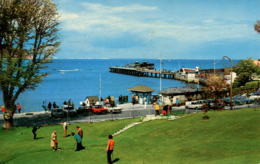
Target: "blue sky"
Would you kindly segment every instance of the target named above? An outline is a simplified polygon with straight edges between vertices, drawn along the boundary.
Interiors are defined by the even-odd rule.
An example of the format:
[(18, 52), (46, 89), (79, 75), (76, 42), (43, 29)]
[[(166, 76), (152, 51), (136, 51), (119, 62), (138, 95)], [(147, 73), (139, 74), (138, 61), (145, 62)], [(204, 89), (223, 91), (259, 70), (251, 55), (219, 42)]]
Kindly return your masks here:
[(59, 11), (61, 15), (61, 33), (62, 37), (61, 51), (54, 57), (61, 59), (91, 59), (114, 58), (153, 58), (176, 59), (215, 59), (219, 59), (223, 56), (228, 56), (233, 59), (243, 59), (251, 57), (258, 60), (260, 52), (260, 34), (254, 31), (254, 25), (260, 18), (260, 0), (218, 0), (214, 1), (206, 0), (127, 0), (55, 0), (58, 5)]

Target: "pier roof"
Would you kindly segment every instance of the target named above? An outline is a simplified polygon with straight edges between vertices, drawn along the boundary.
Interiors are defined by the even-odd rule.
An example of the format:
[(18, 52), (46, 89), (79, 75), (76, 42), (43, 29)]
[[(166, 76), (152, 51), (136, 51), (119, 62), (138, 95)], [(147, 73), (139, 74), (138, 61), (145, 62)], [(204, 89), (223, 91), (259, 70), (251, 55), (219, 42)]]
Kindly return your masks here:
[(157, 91), (144, 85), (138, 85), (132, 88), (126, 89), (132, 91), (145, 92), (150, 92)]
[(191, 93), (198, 92), (202, 92), (202, 90), (203, 89), (192, 86), (186, 86), (184, 87), (174, 87), (163, 90), (158, 93), (163, 94), (182, 94)]

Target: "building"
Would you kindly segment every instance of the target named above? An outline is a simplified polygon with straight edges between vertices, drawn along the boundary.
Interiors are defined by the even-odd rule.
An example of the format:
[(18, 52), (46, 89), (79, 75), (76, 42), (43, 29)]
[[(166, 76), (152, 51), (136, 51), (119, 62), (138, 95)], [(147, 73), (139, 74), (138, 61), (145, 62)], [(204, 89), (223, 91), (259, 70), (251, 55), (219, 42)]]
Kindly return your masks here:
[(141, 104), (145, 104), (146, 101), (147, 104), (151, 104), (152, 102), (151, 97), (151, 93), (155, 91), (157, 90), (155, 90), (143, 85), (138, 85), (132, 88), (126, 89), (129, 90), (132, 92), (132, 96), (135, 95), (137, 100), (138, 100), (138, 103)]
[[(97, 104), (99, 104), (99, 100), (98, 96), (90, 96), (86, 97), (86, 98), (84, 102), (85, 106), (91, 106)], [(80, 102), (80, 105), (83, 105), (83, 102)]]
[(187, 101), (197, 100), (202, 98), (202, 92), (203, 92), (201, 88), (199, 88), (192, 86), (187, 86), (183, 87), (174, 87), (163, 90), (158, 93), (163, 97), (161, 97), (162, 105), (169, 105), (176, 104), (176, 101), (178, 97), (180, 104), (185, 104), (186, 100)]

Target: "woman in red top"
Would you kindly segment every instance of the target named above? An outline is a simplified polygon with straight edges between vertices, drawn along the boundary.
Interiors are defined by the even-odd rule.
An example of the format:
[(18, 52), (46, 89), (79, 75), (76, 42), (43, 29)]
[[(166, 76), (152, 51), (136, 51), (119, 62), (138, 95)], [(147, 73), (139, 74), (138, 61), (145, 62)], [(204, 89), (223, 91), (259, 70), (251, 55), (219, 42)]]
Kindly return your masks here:
[(111, 157), (111, 155), (113, 151), (114, 147), (114, 143), (113, 136), (111, 135), (108, 136), (109, 139), (107, 147), (107, 151), (106, 149), (107, 153), (107, 158), (108, 164), (112, 164)]

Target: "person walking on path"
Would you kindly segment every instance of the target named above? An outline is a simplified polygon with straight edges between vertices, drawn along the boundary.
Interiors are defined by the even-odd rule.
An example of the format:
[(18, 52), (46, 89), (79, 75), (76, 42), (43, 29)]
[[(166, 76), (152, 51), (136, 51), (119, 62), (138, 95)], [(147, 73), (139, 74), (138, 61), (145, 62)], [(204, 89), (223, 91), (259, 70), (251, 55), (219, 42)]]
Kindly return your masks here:
[(32, 132), (34, 135), (34, 140), (36, 140), (36, 132), (38, 128), (39, 130), (39, 127), (34, 127), (32, 131)]
[(58, 147), (57, 134), (56, 135), (57, 131), (56, 130), (52, 133), (51, 138), (51, 148), (52, 146), (54, 153), (56, 150), (60, 150)]
[(64, 134), (64, 139), (67, 135), (67, 127), (68, 129), (67, 124), (64, 120), (62, 123), (63, 124)]
[(155, 107), (154, 105), (155, 111), (155, 116), (159, 115), (159, 112), (160, 108), (158, 103), (156, 103)]
[(18, 103), (17, 107), (18, 111), (19, 114), (21, 111), (21, 105)]
[(107, 160), (108, 164), (112, 164), (111, 157), (111, 153), (112, 155), (114, 147), (114, 143), (113, 136), (111, 135), (108, 136), (109, 139), (106, 151), (107, 151)]
[(77, 148), (76, 151), (81, 151), (79, 150), (84, 149), (84, 147), (82, 145), (82, 140), (80, 136), (81, 135), (75, 134), (73, 131), (71, 134), (76, 140), (75, 144), (77, 144)]
[(176, 100), (176, 105), (179, 107), (180, 106), (178, 98)]

